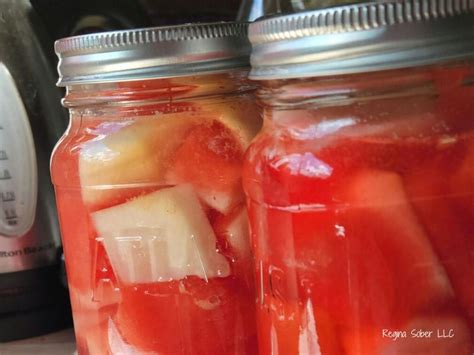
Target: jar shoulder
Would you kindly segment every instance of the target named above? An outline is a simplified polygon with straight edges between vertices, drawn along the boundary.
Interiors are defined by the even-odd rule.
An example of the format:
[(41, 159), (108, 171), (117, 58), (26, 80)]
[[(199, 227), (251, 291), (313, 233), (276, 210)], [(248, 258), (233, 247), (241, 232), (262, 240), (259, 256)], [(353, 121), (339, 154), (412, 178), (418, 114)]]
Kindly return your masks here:
[[(261, 128), (261, 119), (258, 108), (249, 95), (238, 95), (233, 97), (216, 98), (188, 103), (174, 104), (166, 109), (148, 106), (134, 111), (129, 109), (97, 112), (73, 112), (71, 118), (71, 126), (56, 147), (52, 160), (53, 181), (57, 184), (72, 184), (77, 187), (81, 184), (98, 185), (130, 180), (134, 183), (155, 183), (164, 179), (160, 171), (166, 171), (172, 158), (183, 144), (191, 142), (197, 147), (204, 142), (211, 148), (210, 152), (219, 156), (241, 156), (253, 138)], [(198, 154), (190, 149), (189, 156), (182, 156), (180, 160), (187, 159), (191, 163), (193, 154)]]
[[(426, 174), (427, 182), (433, 176), (441, 176), (445, 180), (439, 182), (440, 189), (448, 188), (450, 177), (458, 172), (465, 178), (461, 184), (453, 182), (449, 188), (453, 192), (474, 190), (466, 184), (474, 157), (474, 107), (467, 100), (461, 105), (444, 104), (435, 99), (432, 103), (408, 102), (409, 107), (405, 107), (400, 111), (381, 109), (371, 111), (369, 107), (351, 106), (323, 110), (305, 109), (292, 109), (276, 111), (266, 110), (265, 127), (247, 152), (244, 173), (244, 184), (247, 194), (258, 200), (283, 205), (295, 202), (314, 203), (332, 203), (340, 186), (350, 183), (352, 177), (364, 172), (390, 172), (403, 179), (411, 180), (413, 176)], [(441, 193), (441, 191), (419, 191), (422, 196)]]

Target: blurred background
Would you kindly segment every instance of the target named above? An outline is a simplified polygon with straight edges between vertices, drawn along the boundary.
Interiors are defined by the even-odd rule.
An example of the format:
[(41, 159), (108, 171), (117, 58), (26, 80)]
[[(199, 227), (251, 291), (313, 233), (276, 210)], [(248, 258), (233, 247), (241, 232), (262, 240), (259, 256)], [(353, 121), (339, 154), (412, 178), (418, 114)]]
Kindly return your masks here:
[(31, 0), (33, 7), (45, 21), (45, 26), (53, 39), (57, 39), (62, 37), (109, 30), (180, 24), (190, 22), (230, 21), (237, 19), (252, 21), (261, 16), (302, 11), (358, 2), (353, 0), (213, 0), (178, 0), (170, 1), (148, 0)]

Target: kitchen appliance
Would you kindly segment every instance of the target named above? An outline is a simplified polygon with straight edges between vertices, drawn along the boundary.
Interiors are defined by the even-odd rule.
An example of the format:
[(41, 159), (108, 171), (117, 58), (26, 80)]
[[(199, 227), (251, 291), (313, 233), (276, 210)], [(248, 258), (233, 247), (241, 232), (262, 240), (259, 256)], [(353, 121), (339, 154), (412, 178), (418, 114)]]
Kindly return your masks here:
[(66, 128), (67, 117), (58, 102), (61, 94), (56, 88), (47, 47), (52, 44), (43, 33), (42, 25), (27, 0), (0, 0), (0, 341), (8, 341), (48, 333), (70, 324), (70, 311), (66, 289), (61, 281), (60, 272), (60, 240), (56, 217), (55, 203), (49, 173), (49, 159), (54, 143)]

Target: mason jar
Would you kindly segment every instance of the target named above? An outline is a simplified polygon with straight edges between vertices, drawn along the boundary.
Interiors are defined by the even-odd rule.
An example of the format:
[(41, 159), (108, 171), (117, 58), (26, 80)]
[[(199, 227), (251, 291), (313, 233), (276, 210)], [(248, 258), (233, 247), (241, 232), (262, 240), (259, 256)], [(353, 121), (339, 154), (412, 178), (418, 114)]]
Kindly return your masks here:
[(244, 151), (262, 124), (253, 97), (253, 87), (247, 80), (249, 46), (245, 23), (213, 23), (92, 34), (59, 40), (54, 47), (59, 57), (59, 85), (67, 88), (64, 104), (70, 111), (70, 125), (55, 149), (51, 164), (52, 178), (55, 186), (77, 342), (79, 354), (252, 354), (257, 352), (254, 285), (244, 197), (241, 185), (241, 167)]
[(247, 151), (243, 175), (256, 265), (258, 334), (261, 354), (377, 355), (382, 354), (473, 354), (474, 334), (474, 9), (472, 2), (407, 0), (361, 4), (264, 19), (250, 25), (249, 35), (253, 46), (251, 78), (259, 82), (258, 97), (264, 108), (264, 128)]

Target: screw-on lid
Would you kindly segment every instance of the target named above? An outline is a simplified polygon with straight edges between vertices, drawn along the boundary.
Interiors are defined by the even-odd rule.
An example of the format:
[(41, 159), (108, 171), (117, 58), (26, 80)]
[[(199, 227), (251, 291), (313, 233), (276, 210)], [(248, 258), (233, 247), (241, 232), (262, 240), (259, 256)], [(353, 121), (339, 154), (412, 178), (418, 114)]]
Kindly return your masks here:
[(249, 77), (258, 80), (321, 76), (356, 73), (416, 66), (474, 57), (474, 0), (389, 0), (383, 1), (357, 4), (264, 19), (250, 25), (249, 37), (253, 47), (251, 57), (252, 69)]
[(222, 71), (249, 66), (250, 45), (247, 38), (247, 23), (227, 22), (216, 23), (196, 24), (108, 32), (71, 37), (59, 40), (55, 44), (55, 50), (59, 58), (58, 70), (59, 74), (58, 86), (95, 83), (123, 81), (180, 76)]

